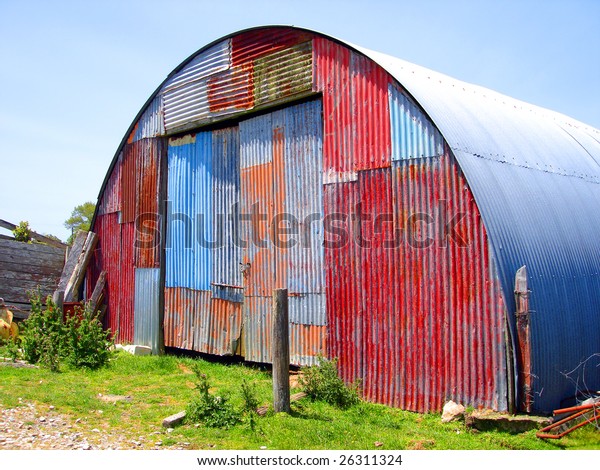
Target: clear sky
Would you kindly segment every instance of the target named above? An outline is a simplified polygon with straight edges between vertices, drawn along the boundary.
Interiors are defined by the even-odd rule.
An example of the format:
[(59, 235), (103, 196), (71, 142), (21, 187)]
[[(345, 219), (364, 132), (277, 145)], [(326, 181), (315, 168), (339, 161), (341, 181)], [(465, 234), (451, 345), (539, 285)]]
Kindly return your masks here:
[(562, 113), (600, 129), (600, 0), (345, 0), (341, 1), (199, 0), (112, 0), (94, 1), (0, 0), (0, 218), (16, 223), (27, 219), (34, 230), (66, 239), (69, 234), (62, 225), (75, 206), (89, 200), (95, 202), (106, 171), (127, 128), (148, 97), (180, 62), (209, 42), (240, 29), (267, 24), (288, 24), (313, 29), (370, 48)]

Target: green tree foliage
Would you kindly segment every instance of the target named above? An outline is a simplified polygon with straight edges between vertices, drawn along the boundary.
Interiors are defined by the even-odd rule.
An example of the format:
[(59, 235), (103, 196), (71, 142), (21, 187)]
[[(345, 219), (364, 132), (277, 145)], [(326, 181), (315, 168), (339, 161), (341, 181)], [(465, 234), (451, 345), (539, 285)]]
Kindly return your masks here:
[(25, 242), (31, 242), (31, 230), (28, 221), (21, 221), (18, 226), (17, 225), (13, 231), (13, 235), (16, 241)]
[(71, 235), (67, 241), (68, 244), (72, 244), (74, 237), (79, 230), (89, 230), (95, 209), (95, 203), (88, 201), (74, 208), (70, 217), (64, 222), (64, 226), (71, 231)]

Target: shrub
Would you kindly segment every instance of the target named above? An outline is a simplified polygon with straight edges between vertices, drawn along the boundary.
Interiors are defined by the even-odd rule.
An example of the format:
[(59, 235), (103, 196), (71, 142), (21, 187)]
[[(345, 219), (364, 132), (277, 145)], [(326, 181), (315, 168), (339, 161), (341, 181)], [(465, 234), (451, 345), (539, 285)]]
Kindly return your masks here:
[(86, 304), (82, 310), (80, 307), (75, 307), (75, 314), (68, 318), (66, 324), (66, 332), (67, 334), (65, 343), (66, 359), (67, 363), (77, 368), (82, 368), (97, 369), (105, 365), (109, 362), (111, 355), (111, 348), (113, 341), (110, 330), (106, 331), (103, 328), (95, 313), (90, 309), (90, 304)]
[(33, 364), (39, 363), (53, 371), (58, 371), (62, 362), (78, 368), (86, 367), (92, 369), (96, 369), (108, 363), (111, 355), (110, 349), (113, 344), (112, 336), (110, 331), (104, 331), (100, 322), (87, 304), (83, 309), (76, 309), (75, 314), (63, 323), (63, 312), (58, 309), (50, 297), (47, 298), (45, 309), (42, 305), (39, 292), (30, 294), (31, 310), (29, 318), (23, 322), (23, 327), (21, 335), (21, 346), (24, 359)]
[(257, 409), (259, 405), (259, 401), (256, 395), (255, 385), (250, 384), (244, 379), (241, 386), (242, 396), (243, 401), (241, 413), (248, 419), (248, 423), (251, 429), (255, 431), (257, 416), (258, 418)]
[(337, 366), (337, 359), (329, 360), (323, 358), (319, 358), (319, 365), (311, 366), (303, 369), (303, 373), (299, 381), (308, 397), (316, 401), (322, 401), (343, 408), (347, 408), (360, 402), (358, 385), (347, 386), (338, 375)]
[(62, 313), (55, 305), (49, 296), (47, 300), (45, 309), (42, 305), (39, 292), (30, 294), (31, 304), (31, 312), (27, 320), (23, 321), (23, 327), (21, 335), (21, 346), (24, 359), (33, 364), (39, 363), (53, 371), (59, 370), (60, 359), (64, 356), (64, 349), (66, 330), (62, 320)]
[(21, 221), (18, 226), (13, 229), (13, 235), (16, 241), (25, 242), (31, 242), (31, 230), (27, 221)]
[(209, 427), (220, 427), (229, 428), (241, 422), (241, 415), (228, 400), (227, 397), (215, 396), (209, 392), (210, 386), (207, 376), (201, 372), (201, 371), (196, 365), (193, 369), (198, 381), (196, 388), (198, 394), (188, 405), (186, 411), (186, 421), (191, 422), (201, 422)]

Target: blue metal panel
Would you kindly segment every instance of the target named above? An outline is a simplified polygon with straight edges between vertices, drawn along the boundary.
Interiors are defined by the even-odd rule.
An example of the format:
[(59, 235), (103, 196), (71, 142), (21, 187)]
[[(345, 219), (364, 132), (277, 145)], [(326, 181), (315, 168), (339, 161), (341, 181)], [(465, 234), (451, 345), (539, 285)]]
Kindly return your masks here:
[(236, 302), (243, 302), (243, 281), (240, 266), (242, 259), (242, 251), (239, 241), (239, 235), (236, 231), (239, 226), (240, 173), (239, 168), (239, 136), (238, 127), (213, 131), (213, 199), (214, 203), (213, 212), (213, 234), (212, 239), (217, 243), (213, 252), (213, 260), (212, 287), (213, 297)]
[(159, 313), (160, 289), (160, 268), (135, 268), (135, 289), (134, 312), (134, 343), (140, 345), (148, 346), (152, 348), (152, 354), (159, 354), (159, 328), (161, 327)]
[(166, 287), (184, 287), (197, 290), (211, 291), (212, 259), (212, 250), (210, 244), (212, 237), (212, 132), (199, 132), (198, 134), (170, 140), (168, 150), (168, 191), (166, 265)]
[(439, 156), (443, 154), (443, 139), (438, 130), (413, 102), (394, 85), (390, 84), (388, 88), (392, 145), (392, 161), (397, 161), (402, 159)]

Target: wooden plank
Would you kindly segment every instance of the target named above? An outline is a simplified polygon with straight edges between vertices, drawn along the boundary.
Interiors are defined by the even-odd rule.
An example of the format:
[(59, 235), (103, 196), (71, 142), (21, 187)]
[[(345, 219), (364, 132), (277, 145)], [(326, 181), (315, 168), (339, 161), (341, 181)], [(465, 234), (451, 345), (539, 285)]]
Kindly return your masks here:
[(106, 279), (106, 272), (102, 271), (99, 276), (91, 296), (89, 300), (90, 310), (95, 313), (102, 302), (104, 298), (104, 290)]
[(24, 252), (43, 253), (53, 254), (57, 256), (64, 256), (66, 247), (61, 248), (35, 243), (26, 243), (13, 240), (1, 239), (0, 242), (0, 253), (11, 252), (16, 252), (20, 253)]
[(64, 266), (57, 290), (61, 290), (66, 292), (66, 288), (72, 274), (79, 260), (79, 257), (82, 251), (87, 238), (87, 232), (83, 231), (79, 231), (76, 236), (71, 247), (70, 251)]
[(2, 277), (2, 273), (6, 271), (15, 272), (46, 275), (52, 277), (60, 278), (62, 270), (62, 264), (53, 266), (49, 265), (43, 265), (35, 266), (37, 265), (24, 264), (13, 262), (8, 262), (0, 259), (0, 280)]
[[(65, 248), (66, 244), (47, 237), (36, 232), (32, 230), (30, 230), (31, 237), (39, 242), (42, 242), (50, 246), (61, 248)], [(16, 225), (6, 221), (0, 219), (0, 227), (8, 229), (12, 231), (16, 228)]]
[(531, 412), (533, 400), (532, 391), (531, 356), (530, 325), (529, 295), (526, 265), (517, 270), (515, 277), (515, 287), (516, 319), (518, 346), (517, 357), (519, 366), (520, 398), (520, 410), (527, 413)]
[(44, 274), (33, 272), (27, 272), (9, 271), (7, 270), (0, 273), (0, 282), (9, 281), (7, 280), (18, 281), (20, 280), (36, 282), (46, 284), (50, 283), (54, 285), (58, 284), (59, 277), (59, 273), (56, 273), (56, 275), (50, 274)]
[[(70, 276), (65, 287), (65, 302), (73, 302), (79, 300), (79, 289), (85, 277), (87, 268), (92, 256), (98, 240), (97, 235), (93, 232), (87, 232), (83, 246), (79, 254), (74, 253), (77, 257), (77, 261), (74, 266)], [(68, 259), (72, 259), (70, 255)]]

